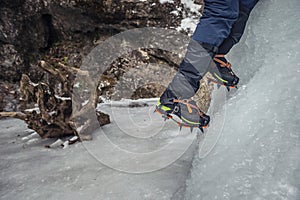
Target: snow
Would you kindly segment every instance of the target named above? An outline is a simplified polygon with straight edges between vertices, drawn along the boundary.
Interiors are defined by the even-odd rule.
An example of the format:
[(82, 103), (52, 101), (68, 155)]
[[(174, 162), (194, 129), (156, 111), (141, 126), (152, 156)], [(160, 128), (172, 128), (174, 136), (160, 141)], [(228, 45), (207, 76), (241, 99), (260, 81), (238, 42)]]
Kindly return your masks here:
[(63, 97), (56, 95), (55, 96), (55, 97), (64, 101), (71, 100), (71, 98), (69, 97)]
[[(183, 199), (192, 200), (196, 199), (207, 200), (215, 199), (246, 200), (258, 199), (264, 200), (275, 199), (300, 200), (300, 137), (299, 133), (300, 109), (300, 89), (298, 85), (300, 78), (299, 49), (299, 15), (300, 5), (297, 0), (286, 1), (267, 0), (259, 2), (253, 12), (241, 43), (231, 52), (229, 57), (234, 69), (241, 79), (241, 87), (226, 96), (224, 88), (215, 89), (212, 104), (209, 111), (212, 121), (205, 136), (194, 130), (193, 134), (186, 129), (180, 132), (170, 121), (163, 122), (160, 116), (153, 112), (157, 99), (107, 101), (96, 108), (110, 114), (113, 123), (95, 131), (93, 140), (74, 144), (62, 149), (63, 140), (41, 139), (20, 120), (10, 119), (0, 120), (0, 199), (34, 199), (104, 199)], [(43, 147), (50, 144), (51, 149)]]
[(177, 10), (173, 10), (175, 11), (171, 11), (171, 14), (173, 14), (177, 16), (179, 15), (179, 11)]
[(177, 28), (178, 31), (183, 30), (191, 32), (191, 31), (195, 30), (199, 20), (199, 18), (189, 17), (185, 17), (187, 18), (182, 19), (181, 24), (181, 26)]
[(48, 113), (50, 116), (56, 115), (57, 113), (57, 111), (52, 111)]
[(76, 82), (73, 87), (75, 88), (79, 88), (80, 87), (80, 83), (78, 82)]
[(158, 1), (162, 4), (167, 3), (174, 3), (174, 1), (172, 0), (160, 0)]
[(184, 6), (184, 8), (190, 11), (186, 16), (182, 19), (181, 24), (176, 30), (180, 31), (182, 30), (187, 31), (190, 35), (195, 30), (198, 23), (201, 15), (200, 13), (201, 5), (195, 4), (193, 0), (181, 0), (181, 2)]
[(60, 139), (58, 139), (47, 147), (51, 148), (55, 148), (60, 147), (63, 143), (64, 142)]
[(89, 102), (89, 100), (86, 100), (80, 105), (84, 106), (88, 104)]
[(201, 5), (195, 4), (194, 2), (196, 1), (192, 0), (181, 0), (181, 3), (185, 5), (184, 6), (190, 10), (190, 11), (195, 13), (199, 13), (201, 8)]
[[(195, 5), (194, 0), (181, 0), (181, 5), (182, 3), (184, 8), (187, 12), (187, 15), (182, 19), (181, 24), (180, 26), (175, 29), (179, 31), (183, 30), (186, 31), (190, 34), (194, 31), (196, 27), (198, 22), (201, 15), (200, 13), (201, 5), (196, 4)], [(180, 7), (175, 10), (171, 11), (171, 13), (177, 16), (178, 16), (182, 8)], [(174, 1), (172, 0), (161, 0), (159, 1), (161, 4), (168, 3), (174, 3)]]
[[(40, 113), (40, 109), (38, 107), (34, 107), (36, 108), (26, 109), (25, 112), (33, 112), (34, 111), (39, 114)], [(36, 104), (36, 106), (37, 106), (37, 105)]]
[(29, 135), (22, 138), (22, 140), (27, 140), (37, 137), (39, 137), (38, 133), (34, 132)]

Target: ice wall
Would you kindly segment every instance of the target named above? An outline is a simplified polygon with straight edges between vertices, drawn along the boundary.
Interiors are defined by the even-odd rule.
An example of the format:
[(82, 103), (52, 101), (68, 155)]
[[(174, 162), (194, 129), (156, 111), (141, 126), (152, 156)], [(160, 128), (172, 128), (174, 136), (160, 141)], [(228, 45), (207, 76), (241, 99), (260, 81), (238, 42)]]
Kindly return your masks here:
[(299, 0), (282, 1), (278, 0), (261, 0), (253, 11), (244, 36), (241, 42), (230, 54), (230, 59), (235, 70), (242, 80), (242, 86), (226, 103), (226, 113), (225, 124), (222, 131), (222, 135), (213, 151), (204, 159), (195, 158), (191, 175), (191, 179), (187, 181), (186, 199), (192, 199), (211, 200), (215, 199), (242, 200), (246, 199), (253, 200), (279, 200), (283, 199), (300, 200), (300, 89), (299, 85), (300, 79), (300, 58), (299, 53), (300, 41), (299, 37), (300, 29), (300, 4)]

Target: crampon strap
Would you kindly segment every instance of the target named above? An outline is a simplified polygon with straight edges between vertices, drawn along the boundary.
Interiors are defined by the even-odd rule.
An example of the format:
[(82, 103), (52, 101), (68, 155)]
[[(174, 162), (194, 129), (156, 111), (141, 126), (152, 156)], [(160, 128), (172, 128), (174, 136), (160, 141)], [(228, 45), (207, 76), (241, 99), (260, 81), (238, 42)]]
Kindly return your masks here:
[(198, 107), (194, 105), (189, 103), (191, 100), (182, 100), (174, 99), (173, 102), (176, 103), (180, 103), (186, 105), (189, 113), (191, 114), (192, 112), (192, 108), (194, 108), (201, 117), (203, 117), (203, 113)]
[(226, 67), (230, 69), (231, 69), (231, 63), (229, 62), (225, 62), (218, 58), (225, 58), (225, 55), (220, 54), (216, 54), (218, 55), (215, 55), (214, 60), (215, 61), (219, 63), (220, 63), (221, 67)]
[[(221, 54), (216, 54), (213, 60), (218, 63), (219, 63), (221, 67), (225, 67), (229, 69), (231, 74), (234, 75), (235, 75), (231, 68), (231, 63), (229, 62), (225, 62), (222, 60), (218, 58), (225, 58), (225, 55)], [(227, 85), (221, 82), (208, 77), (207, 78), (209, 83), (213, 83), (218, 85), (219, 86), (224, 86), (226, 87), (229, 92), (230, 90), (230, 88), (237, 88), (237, 86), (235, 85)]]

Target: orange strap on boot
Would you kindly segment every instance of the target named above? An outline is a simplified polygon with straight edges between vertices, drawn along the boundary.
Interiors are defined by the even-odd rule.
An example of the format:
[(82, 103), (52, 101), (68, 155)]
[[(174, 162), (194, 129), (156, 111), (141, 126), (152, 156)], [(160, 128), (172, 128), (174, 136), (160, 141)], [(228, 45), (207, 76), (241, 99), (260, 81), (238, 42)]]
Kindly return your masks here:
[(214, 58), (214, 61), (218, 62), (219, 64), (220, 62), (221, 67), (226, 67), (230, 69), (231, 67), (231, 63), (228, 62), (226, 63), (218, 58), (225, 58), (225, 55), (221, 54), (216, 54)]
[(182, 100), (174, 99), (173, 102), (176, 103), (181, 103), (186, 105), (188, 109), (188, 112), (191, 113), (192, 113), (192, 108), (196, 109), (197, 113), (201, 116), (203, 116), (203, 114), (201, 110), (196, 106), (189, 103), (189, 101), (192, 101), (190, 100)]

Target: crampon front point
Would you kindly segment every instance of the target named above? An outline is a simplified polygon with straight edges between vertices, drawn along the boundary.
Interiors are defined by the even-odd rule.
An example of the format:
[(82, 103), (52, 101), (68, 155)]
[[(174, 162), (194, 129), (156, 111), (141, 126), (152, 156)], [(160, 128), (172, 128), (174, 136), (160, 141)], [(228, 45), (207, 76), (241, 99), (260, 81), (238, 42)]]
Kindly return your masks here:
[(233, 88), (238, 89), (238, 88), (235, 84), (234, 86), (232, 85), (227, 85), (222, 82), (221, 82), (209, 77), (207, 77), (208, 82), (209, 84), (212, 83), (217, 85), (219, 89), (222, 85), (223, 86), (226, 87), (229, 92), (231, 88), (232, 90)]

